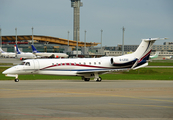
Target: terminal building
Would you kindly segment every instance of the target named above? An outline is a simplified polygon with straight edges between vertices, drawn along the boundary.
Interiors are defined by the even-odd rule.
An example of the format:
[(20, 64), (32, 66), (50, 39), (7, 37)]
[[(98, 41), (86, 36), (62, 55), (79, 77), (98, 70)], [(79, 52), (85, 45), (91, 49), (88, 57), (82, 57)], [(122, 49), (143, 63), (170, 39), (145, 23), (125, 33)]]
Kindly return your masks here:
[[(151, 55), (154, 55), (156, 51), (160, 51), (159, 56), (164, 56), (162, 57), (167, 56), (173, 56), (173, 42), (164, 42), (163, 45), (153, 45)], [(105, 54), (105, 55), (110, 56), (117, 56), (122, 55), (122, 45), (118, 45), (115, 47), (103, 47)], [(124, 45), (124, 48), (125, 54), (128, 54), (133, 52), (137, 49), (139, 45)]]
[[(78, 43), (78, 51), (79, 57), (92, 57), (111, 56), (118, 56), (122, 55), (122, 45), (113, 46), (109, 47), (109, 46), (98, 47), (98, 43), (99, 44), (101, 43), (89, 42), (85, 43), (85, 42), (69, 40), (61, 38), (53, 37), (49, 36), (33, 35), (33, 38), (32, 35), (21, 35), (17, 36), (17, 43), (19, 48), (24, 52), (32, 52), (31, 46), (32, 42), (32, 39), (33, 39), (34, 43), (34, 45), (38, 51), (43, 52), (49, 52), (66, 53), (70, 56), (75, 56), (76, 54), (76, 47)], [(164, 42), (163, 45), (153, 45), (151, 55), (154, 55), (156, 51), (160, 51), (159, 56), (164, 57), (169, 56), (173, 56), (173, 42)], [(16, 36), (2, 36), (2, 47), (4, 51), (10, 52), (14, 52), (14, 44), (16, 44)], [(135, 51), (139, 45), (124, 45), (124, 53), (127, 54), (131, 53)]]
[[(36, 48), (39, 52), (53, 52), (62, 53), (66, 53), (69, 55), (74, 56), (76, 55), (77, 47), (76, 47), (78, 44), (78, 53), (79, 55), (84, 57), (86, 56), (91, 57), (90, 54), (93, 55), (90, 51), (90, 47), (91, 48), (101, 43), (89, 42), (85, 42), (69, 40), (61, 38), (53, 37), (49, 36), (33, 35), (33, 38), (32, 35), (18, 35), (17, 38), (17, 44), (20, 50), (21, 50), (24, 52), (32, 52), (31, 46), (32, 42), (32, 38), (34, 42), (33, 43)], [(2, 41), (2, 47), (4, 51), (10, 52), (14, 52), (14, 44), (16, 44), (16, 36), (3, 36), (1, 37)]]

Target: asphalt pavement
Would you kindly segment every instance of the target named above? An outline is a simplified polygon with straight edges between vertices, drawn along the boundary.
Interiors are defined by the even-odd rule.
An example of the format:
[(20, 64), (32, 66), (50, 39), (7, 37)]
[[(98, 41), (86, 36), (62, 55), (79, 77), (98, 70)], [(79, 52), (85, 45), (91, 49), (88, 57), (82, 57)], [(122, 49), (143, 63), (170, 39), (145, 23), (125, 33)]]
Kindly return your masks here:
[(101, 82), (96, 82), (92, 81), (88, 82), (85, 82), (81, 80), (20, 80), (20, 82), (16, 83), (10, 80), (11, 81), (0, 81), (0, 120), (29, 120), (27, 119), (38, 120), (42, 119), (45, 120), (65, 120), (63, 119), (72, 120), (136, 120), (173, 120), (173, 81), (160, 81), (154, 80), (155, 81), (140, 80), (142, 81), (134, 80), (105, 80)]

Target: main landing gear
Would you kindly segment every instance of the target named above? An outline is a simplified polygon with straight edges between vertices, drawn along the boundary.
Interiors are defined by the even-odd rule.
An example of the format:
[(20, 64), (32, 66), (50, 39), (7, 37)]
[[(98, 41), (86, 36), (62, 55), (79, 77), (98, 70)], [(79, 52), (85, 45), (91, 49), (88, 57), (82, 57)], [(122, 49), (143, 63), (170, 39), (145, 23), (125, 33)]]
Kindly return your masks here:
[[(97, 80), (93, 79), (97, 82), (101, 82), (102, 80), (102, 78), (100, 77), (96, 79)], [(90, 80), (90, 78), (84, 78), (83, 79), (85, 82), (89, 82)]]
[(90, 78), (84, 78), (84, 81), (88, 82), (89, 80), (90, 82)]
[(102, 80), (101, 76), (100, 78), (98, 74), (99, 73), (93, 73), (95, 74), (86, 75), (88, 76), (83, 76), (82, 79), (83, 80), (87, 82), (91, 80), (89, 79), (94, 77), (94, 80), (97, 82), (101, 82)]
[(101, 82), (102, 80), (102, 78), (100, 77), (98, 78), (97, 78), (96, 82)]

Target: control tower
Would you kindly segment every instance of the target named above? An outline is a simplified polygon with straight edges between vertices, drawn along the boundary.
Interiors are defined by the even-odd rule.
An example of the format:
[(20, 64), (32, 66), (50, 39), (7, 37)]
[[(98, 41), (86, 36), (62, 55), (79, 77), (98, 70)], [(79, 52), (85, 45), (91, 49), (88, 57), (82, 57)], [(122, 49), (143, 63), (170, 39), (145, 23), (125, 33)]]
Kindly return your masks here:
[(71, 0), (71, 7), (75, 8), (74, 9), (74, 16), (73, 20), (74, 18), (73, 25), (73, 40), (75, 41), (77, 41), (75, 40), (80, 41), (80, 7), (84, 6), (82, 5), (84, 4), (80, 1), (82, 0)]

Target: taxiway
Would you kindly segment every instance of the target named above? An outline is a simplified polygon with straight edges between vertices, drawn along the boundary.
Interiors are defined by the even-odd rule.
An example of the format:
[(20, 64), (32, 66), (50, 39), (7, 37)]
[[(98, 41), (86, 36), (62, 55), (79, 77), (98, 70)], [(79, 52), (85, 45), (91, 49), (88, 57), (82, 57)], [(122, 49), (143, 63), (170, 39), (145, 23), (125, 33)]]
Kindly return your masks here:
[(149, 81), (141, 80), (143, 81), (131, 80), (105, 80), (102, 82), (86, 82), (78, 80), (38, 80), (21, 80), (20, 82), (16, 83), (12, 81), (0, 81), (0, 119), (11, 119), (15, 120), (26, 119), (43, 119), (56, 120), (54, 119), (63, 120), (65, 119), (70, 120), (106, 120), (122, 120), (120, 119), (126, 120), (126, 119), (130, 120), (134, 119), (139, 120), (148, 119), (155, 120), (173, 119), (173, 81)]

